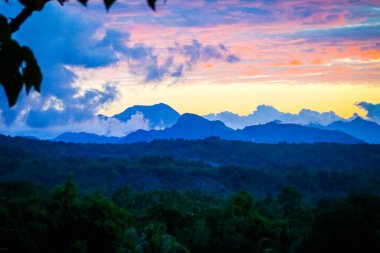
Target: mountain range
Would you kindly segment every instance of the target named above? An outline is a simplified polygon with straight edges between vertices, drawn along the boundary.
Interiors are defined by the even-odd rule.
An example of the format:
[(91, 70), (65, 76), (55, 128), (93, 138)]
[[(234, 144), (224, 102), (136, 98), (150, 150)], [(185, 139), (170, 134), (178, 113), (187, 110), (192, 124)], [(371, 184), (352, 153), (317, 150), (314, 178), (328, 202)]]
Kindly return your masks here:
[[(380, 143), (380, 138), (371, 136), (380, 134), (380, 126), (375, 123), (358, 118), (351, 121), (337, 121), (326, 126), (317, 124), (309, 125), (302, 125), (283, 123), (280, 121), (274, 121), (264, 124), (255, 125), (236, 130), (226, 126), (222, 121), (214, 120), (208, 120), (203, 117), (194, 114), (186, 113), (181, 115), (169, 106), (161, 103), (153, 106), (135, 106), (128, 108), (121, 113), (111, 116), (120, 120), (127, 121), (136, 113), (143, 113), (145, 118), (152, 123), (153, 129), (149, 130), (138, 130), (123, 137), (114, 137), (104, 136), (86, 133), (64, 133), (52, 140), (57, 141), (77, 143), (124, 143), (149, 142), (153, 140), (168, 139), (186, 139), (191, 140), (198, 139), (202, 139), (213, 136), (228, 140), (237, 140), (264, 143), (277, 143), (281, 142), (294, 143), (304, 143), (329, 142), (357, 144), (366, 142), (371, 143)], [(371, 130), (366, 131), (367, 128)]]
[(294, 124), (283, 124), (274, 121), (266, 124), (250, 126), (243, 129), (237, 131), (242, 133), (242, 136), (244, 136), (246, 141), (251, 141), (259, 143), (277, 143), (281, 142), (292, 143), (314, 143), (318, 142), (335, 143), (340, 143), (355, 144), (364, 143), (363, 141), (353, 136), (343, 132), (335, 130), (329, 130), (310, 127), (303, 126)]
[(330, 124), (326, 126), (318, 126), (323, 129), (333, 130), (337, 130), (346, 133), (362, 140), (368, 143), (375, 144), (380, 144), (380, 125), (374, 122), (366, 120), (360, 117), (357, 117), (350, 121), (337, 121)]
[(116, 137), (111, 137), (102, 135), (98, 135), (89, 133), (81, 132), (66, 132), (62, 134), (53, 139), (53, 141), (59, 142), (76, 143), (96, 143), (100, 144), (113, 143), (118, 143), (120, 138)]
[(219, 120), (225, 123), (229, 127), (235, 129), (241, 129), (248, 126), (261, 124), (265, 124), (275, 120), (279, 120), (284, 123), (297, 124), (301, 125), (316, 124), (326, 125), (330, 124), (335, 121), (344, 120), (344, 119), (332, 111), (328, 112), (319, 112), (307, 109), (302, 109), (297, 114), (282, 112), (278, 110), (272, 106), (266, 105), (259, 105), (253, 112), (247, 115), (239, 115), (231, 112), (225, 111), (225, 112), (209, 114), (202, 116), (209, 120)]
[(186, 113), (181, 116), (176, 124), (169, 128), (162, 130), (152, 130), (148, 131), (144, 130), (139, 130), (133, 133), (132, 133), (121, 139), (121, 143), (146, 142), (151, 141), (155, 139), (186, 139), (190, 140), (199, 139), (203, 139), (212, 136), (221, 137), (219, 138), (230, 140), (237, 139), (237, 132), (232, 129), (227, 127), (223, 122), (219, 121), (210, 121), (200, 116), (193, 114)]
[(188, 113), (181, 116), (177, 123), (173, 127), (162, 130), (140, 130), (130, 134), (121, 139), (121, 143), (145, 142), (149, 142), (153, 140), (168, 139), (202, 139), (213, 136), (228, 140), (233, 140), (250, 141), (260, 143), (277, 143), (281, 142), (296, 143), (313, 143), (317, 142), (344, 143), (355, 144), (364, 143), (363, 141), (348, 134), (340, 131), (323, 129), (291, 124), (283, 124), (279, 122), (271, 122), (266, 124), (251, 126), (241, 129), (234, 130), (227, 127), (222, 121), (209, 121), (198, 115)]

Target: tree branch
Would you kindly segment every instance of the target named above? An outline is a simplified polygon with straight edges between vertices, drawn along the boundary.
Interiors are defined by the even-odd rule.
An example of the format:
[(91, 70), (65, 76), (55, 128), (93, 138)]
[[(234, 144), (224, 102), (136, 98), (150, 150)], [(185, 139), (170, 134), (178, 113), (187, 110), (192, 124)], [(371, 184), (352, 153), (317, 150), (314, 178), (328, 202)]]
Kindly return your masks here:
[(12, 19), (10, 23), (11, 31), (13, 33), (17, 31), (20, 27), (34, 11), (35, 9), (32, 8), (28, 6), (25, 6), (21, 12), (20, 12), (16, 18)]

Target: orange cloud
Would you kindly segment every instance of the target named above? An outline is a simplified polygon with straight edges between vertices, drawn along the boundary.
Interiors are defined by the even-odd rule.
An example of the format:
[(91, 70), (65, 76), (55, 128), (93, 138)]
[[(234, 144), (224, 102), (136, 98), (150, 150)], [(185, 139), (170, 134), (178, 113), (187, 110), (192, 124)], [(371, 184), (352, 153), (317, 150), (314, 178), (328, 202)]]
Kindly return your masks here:
[(299, 65), (303, 65), (303, 63), (301, 61), (297, 60), (292, 60), (290, 63), (290, 65), (299, 66)]
[(205, 68), (212, 68), (216, 65), (215, 64), (209, 63), (205, 64), (204, 63), (202, 67)]

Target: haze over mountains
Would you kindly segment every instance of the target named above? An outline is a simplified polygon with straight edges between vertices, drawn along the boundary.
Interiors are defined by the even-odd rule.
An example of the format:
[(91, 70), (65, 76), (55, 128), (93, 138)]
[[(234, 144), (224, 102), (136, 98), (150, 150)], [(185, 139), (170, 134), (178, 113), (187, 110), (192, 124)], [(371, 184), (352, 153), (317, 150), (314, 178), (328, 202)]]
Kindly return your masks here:
[(90, 133), (80, 132), (66, 132), (62, 134), (53, 139), (53, 140), (58, 142), (77, 143), (91, 143), (96, 144), (94, 143), (101, 144), (112, 143), (116, 143), (120, 142), (118, 137), (110, 136), (98, 135)]
[(232, 129), (227, 127), (223, 122), (219, 121), (210, 121), (200, 116), (193, 114), (186, 113), (181, 116), (178, 121), (173, 127), (162, 130), (149, 130), (151, 131), (141, 130), (137, 131), (128, 135), (121, 140), (121, 142), (126, 143), (138, 142), (145, 141), (143, 142), (151, 141), (155, 139), (177, 139), (179, 138), (192, 140), (197, 139), (203, 139), (208, 137), (215, 136), (219, 137), (223, 139), (231, 140), (235, 140), (239, 139), (237, 132)]
[(322, 127), (323, 129), (336, 130), (349, 134), (367, 142), (367, 143), (378, 144), (380, 143), (380, 125), (374, 122), (366, 120), (360, 117), (357, 117), (350, 121), (336, 121), (329, 125)]
[(253, 125), (264, 124), (273, 121), (278, 120), (284, 123), (288, 123), (304, 125), (315, 123), (314, 124), (326, 125), (330, 124), (335, 121), (344, 120), (344, 119), (332, 111), (328, 112), (319, 112), (307, 109), (303, 109), (297, 114), (287, 113), (281, 112), (272, 106), (266, 105), (259, 105), (253, 113), (243, 116), (231, 112), (225, 111), (226, 112), (208, 114), (204, 116), (206, 119), (213, 120), (219, 120), (225, 123), (229, 127), (236, 129), (240, 129), (249, 126)]
[(348, 134), (342, 132), (315, 128), (292, 124), (282, 124), (278, 122), (272, 122), (261, 125), (257, 125), (235, 130), (228, 128), (222, 121), (210, 121), (193, 114), (184, 114), (173, 127), (162, 130), (140, 130), (130, 134), (121, 139), (121, 143), (148, 142), (153, 140), (172, 139), (178, 139), (178, 138), (191, 140), (196, 139), (202, 139), (213, 136), (219, 137), (226, 140), (233, 140), (250, 141), (260, 143), (277, 143), (281, 142), (296, 143), (304, 143), (327, 142), (357, 144), (364, 142)]
[[(304, 109), (297, 114), (283, 113), (270, 106), (261, 105), (251, 114), (247, 116), (241, 116), (227, 112), (202, 117), (194, 114), (186, 113), (182, 115), (168, 105), (161, 103), (150, 106), (135, 106), (128, 108), (124, 111), (111, 117), (99, 116), (101, 120), (117, 120), (123, 122), (127, 122), (137, 115), (144, 118), (148, 127), (117, 137), (106, 135), (98, 135), (82, 132), (67, 132), (60, 135), (53, 140), (57, 141), (79, 143), (124, 143), (149, 142), (153, 140), (176, 139), (202, 139), (213, 136), (228, 140), (238, 140), (262, 143), (277, 143), (281, 142), (294, 143), (312, 143), (321, 142), (358, 144), (359, 143), (380, 143), (380, 126), (374, 122), (357, 117), (349, 121), (331, 112), (321, 113)], [(240, 129), (239, 127), (231, 128), (234, 117), (238, 125), (243, 126), (242, 122), (252, 122), (257, 123)], [(218, 117), (223, 120), (209, 120), (213, 117)], [(265, 122), (269, 119), (274, 119), (273, 121)], [(226, 115), (232, 116), (226, 119)]]
[(318, 112), (303, 108), (299, 113), (288, 113), (282, 112), (270, 105), (260, 105), (250, 114), (243, 116), (230, 112), (215, 113), (202, 116), (186, 113), (182, 115), (167, 104), (160, 103), (153, 105), (137, 105), (130, 107), (119, 113), (112, 116), (98, 115), (86, 119), (80, 124), (58, 124), (53, 127), (46, 127), (32, 128), (24, 124), (19, 124), (15, 126), (8, 126), (0, 121), (0, 133), (13, 136), (21, 136), (67, 142), (86, 143), (115, 143), (145, 141), (150, 141), (156, 139), (173, 139), (177, 138), (190, 139), (201, 139), (213, 136), (217, 136), (223, 139), (248, 141), (268, 143), (287, 142), (293, 143), (312, 142), (329, 142), (358, 143), (363, 141), (369, 143), (380, 143), (380, 126), (376, 123), (380, 117), (377, 109), (380, 105), (358, 103), (359, 107), (367, 112), (366, 118), (360, 119), (357, 114), (350, 118), (346, 119), (331, 111), (327, 112)]

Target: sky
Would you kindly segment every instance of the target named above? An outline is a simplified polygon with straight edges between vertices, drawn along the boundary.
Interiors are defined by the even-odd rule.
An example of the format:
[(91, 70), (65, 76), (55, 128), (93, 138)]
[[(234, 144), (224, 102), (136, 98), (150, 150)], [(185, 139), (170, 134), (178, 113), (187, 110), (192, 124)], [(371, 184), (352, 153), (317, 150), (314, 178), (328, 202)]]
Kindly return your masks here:
[[(355, 113), (374, 120), (380, 119), (380, 5), (378, 1), (338, 0), (334, 1), (316, 0), (312, 1), (290, 0), (200, 0), (188, 1), (178, 0), (158, 1), (157, 12), (152, 12), (144, 0), (118, 0), (107, 13), (101, 1), (91, 0), (86, 8), (73, 1), (62, 7), (55, 1), (49, 2), (41, 12), (33, 14), (14, 36), (23, 45), (27, 45), (34, 51), (44, 75), (41, 94), (34, 92), (22, 95), (14, 108), (7, 108), (4, 92), (0, 91), (0, 130), (11, 133), (34, 134), (42, 129), (51, 131), (51, 135), (69, 129), (67, 125), (76, 126), (75, 130), (90, 129), (98, 120), (93, 116), (99, 113), (111, 116), (135, 104), (167, 103), (181, 113), (189, 112), (202, 115), (227, 111), (247, 116), (261, 105), (273, 106), (282, 112), (295, 114), (305, 109), (321, 112), (334, 112), (342, 117), (348, 118)], [(0, 2), (0, 13), (12, 18), (21, 10), (16, 1)], [(145, 120), (137, 115), (125, 128), (132, 129), (147, 125)], [(112, 131), (119, 132), (120, 126), (114, 126)]]

